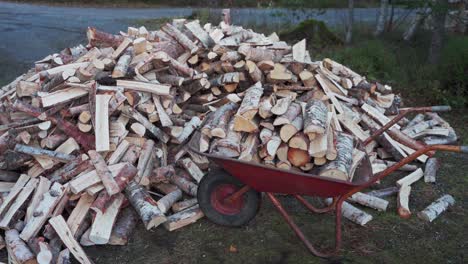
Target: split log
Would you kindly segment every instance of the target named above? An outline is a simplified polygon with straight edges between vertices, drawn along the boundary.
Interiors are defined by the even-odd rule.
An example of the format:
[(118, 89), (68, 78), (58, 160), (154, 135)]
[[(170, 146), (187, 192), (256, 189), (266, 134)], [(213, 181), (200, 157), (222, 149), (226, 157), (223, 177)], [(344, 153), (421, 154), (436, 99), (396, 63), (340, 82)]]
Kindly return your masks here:
[(88, 214), (90, 208), (95, 199), (95, 197), (90, 195), (84, 192), (73, 210), (67, 220), (67, 225), (69, 226), (72, 236), (77, 237), (78, 232), (80, 228), (83, 224), (83, 222)]
[[(215, 116), (219, 116), (217, 124), (211, 124), (213, 128), (212, 127), (210, 135), (213, 137), (224, 138), (225, 138), (227, 134), (228, 125), (237, 108), (234, 103), (229, 103), (230, 106), (225, 108), (221, 107), (220, 109), (216, 111)], [(218, 114), (217, 113), (219, 110), (220, 112), (222, 108), (222, 113)]]
[(112, 165), (118, 163), (122, 158), (123, 157), (130, 146), (130, 144), (127, 140), (123, 140), (117, 147), (109, 158), (107, 162), (108, 165)]
[(168, 212), (172, 205), (182, 198), (182, 191), (179, 189), (176, 190), (166, 195), (159, 200), (158, 199), (157, 205), (160, 211), (164, 214)]
[(108, 104), (111, 97), (110, 95), (96, 95), (96, 106), (95, 110), (96, 118), (95, 116), (96, 122), (94, 127), (95, 129), (95, 148), (97, 152), (104, 151), (109, 151), (110, 147), (109, 138), (109, 127)]
[(293, 99), (293, 97), (289, 96), (285, 97), (278, 100), (277, 100), (275, 105), (272, 107), (270, 111), (275, 115), (280, 116), (284, 114), (288, 111), (289, 107), (290, 106)]
[(255, 134), (249, 134), (245, 140), (242, 144), (241, 148), (241, 152), (238, 159), (246, 161), (250, 161), (254, 160), (258, 150), (259, 140), (258, 136)]
[(145, 169), (149, 164), (150, 162), (151, 156), (155, 143), (153, 140), (146, 140), (141, 150), (140, 155), (138, 161), (137, 168), (138, 172), (136, 177), (135, 178), (135, 182), (139, 183), (142, 179)]
[(199, 183), (202, 179), (204, 175), (204, 174), (196, 164), (189, 158), (185, 158), (180, 161), (181, 166), (191, 175), (193, 179), (194, 179)]
[(222, 139), (217, 140), (212, 146), (213, 150), (213, 152), (227, 157), (237, 157), (239, 156), (241, 152), (240, 147), (241, 137), (242, 137), (241, 133), (237, 132), (236, 131), (235, 126), (236, 118), (234, 118), (230, 123), (228, 127), (228, 132), (226, 137)]
[(14, 219), (16, 215), (17, 216), (18, 216), (18, 212), (20, 209), (25, 203), (34, 190), (37, 185), (38, 181), (37, 179), (31, 179), (21, 190), (12, 203), (8, 210), (3, 216), (0, 222), (0, 228), (6, 230), (10, 228), (14, 221), (18, 220), (19, 219)]
[(112, 174), (107, 166), (105, 161), (100, 154), (95, 151), (91, 150), (87, 152), (96, 170), (96, 172), (103, 184), (107, 192), (111, 196), (120, 192), (120, 189), (117, 183), (114, 179)]
[(88, 94), (87, 90), (83, 88), (75, 88), (71, 87), (54, 92), (48, 94), (41, 97), (42, 105), (43, 107), (47, 107), (56, 105), (62, 103), (68, 102), (77, 98), (83, 97), (84, 96)]
[(410, 174), (405, 177), (402, 178), (396, 182), (396, 185), (400, 187), (407, 185), (409, 186), (410, 185), (422, 178), (424, 175), (423, 171), (420, 167), (419, 169)]
[(301, 113), (301, 106), (297, 103), (291, 103), (287, 110), (283, 115), (279, 116), (274, 120), (273, 125), (276, 126), (287, 124), (291, 124), (296, 117)]
[(108, 243), (110, 245), (126, 245), (132, 233), (136, 226), (137, 220), (137, 215), (135, 211), (132, 207), (127, 207), (119, 213), (118, 218), (115, 223)]
[(176, 172), (173, 167), (174, 166), (167, 166), (165, 167), (161, 167), (156, 170), (156, 175), (160, 174), (164, 177), (168, 179), (171, 183), (175, 185), (179, 188), (184, 192), (196, 198), (198, 186), (195, 184), (176, 174)]
[(151, 197), (143, 187), (132, 181), (125, 189), (125, 193), (128, 199), (132, 205), (139, 215), (144, 224), (146, 229), (148, 230), (161, 224), (165, 222), (166, 218), (157, 207), (157, 203)]
[(418, 217), (423, 220), (426, 221), (431, 222), (437, 218), (442, 212), (446, 211), (449, 207), (454, 205), (455, 204), (455, 200), (452, 196), (447, 194), (441, 197), (427, 207), (422, 211), (418, 213)]
[(440, 166), (440, 163), (438, 159), (436, 158), (429, 158), (426, 163), (425, 169), (424, 172), (424, 181), (427, 183), (434, 183), (436, 180), (436, 173)]
[(305, 134), (301, 132), (299, 132), (289, 139), (288, 143), (289, 147), (294, 148), (295, 148), (307, 151), (309, 148), (309, 140)]
[(189, 208), (192, 207), (198, 203), (198, 200), (195, 198), (191, 199), (185, 200), (184, 201), (178, 202), (172, 205), (172, 211), (175, 213), (177, 213), (184, 210)]
[[(120, 192), (127, 186), (127, 184), (135, 178), (137, 173), (137, 169), (132, 165), (129, 163), (125, 163), (123, 167), (121, 167), (120, 171), (119, 169), (117, 175), (115, 175), (114, 179), (117, 185), (119, 193)], [(86, 190), (89, 194), (94, 195), (98, 193), (105, 188), (104, 185), (100, 184), (95, 184)], [(103, 193), (101, 191), (100, 196), (104, 196), (104, 200), (110, 199), (109, 198), (109, 196), (107, 192)]]
[(238, 50), (238, 52), (245, 56), (245, 60), (250, 60), (254, 62), (267, 61), (279, 62), (283, 57), (283, 55), (281, 51), (275, 51), (266, 49), (258, 48), (253, 47), (248, 45), (241, 45)]
[(50, 185), (51, 187), (51, 182), (46, 178), (41, 176), (39, 179), (39, 182), (36, 188), (33, 196), (26, 211), (25, 220), (24, 220), (27, 224), (33, 216), (33, 214), (42, 199), (44, 194), (49, 191)]
[(40, 230), (46, 222), (50, 216), (64, 194), (65, 187), (58, 183), (54, 183), (48, 192), (43, 195), (43, 198), (35, 209), (33, 213), (32, 217), (27, 223), (20, 236), (23, 240), (27, 241), (37, 235)]
[(83, 160), (79, 157), (69, 162), (62, 167), (56, 170), (49, 175), (49, 179), (53, 182), (65, 183), (74, 177), (85, 171), (88, 171), (93, 168), (93, 166), (90, 160)]
[(359, 192), (357, 192), (347, 199), (349, 200), (349, 201), (361, 204), (361, 205), (365, 206), (381, 211), (386, 211), (386, 209), (388, 205), (388, 201), (385, 200), (380, 198), (363, 193)]
[(271, 96), (265, 96), (260, 99), (260, 102), (258, 112), (260, 117), (264, 119), (271, 117), (273, 114), (271, 111), (272, 108), (275, 103), (274, 100), (275, 102), (273, 95), (269, 95)]
[(208, 49), (213, 47), (215, 44), (214, 40), (211, 37), (200, 25), (197, 21), (193, 21), (185, 24), (183, 25), (202, 43), (204, 47)]
[(354, 141), (352, 136), (343, 133), (339, 133), (337, 137), (337, 142), (336, 146), (337, 150), (337, 158), (326, 165), (321, 171), (319, 175), (325, 177), (329, 177), (346, 181), (349, 180), (350, 171), (353, 160), (352, 155)]
[(256, 131), (258, 127), (252, 120), (258, 112), (259, 105), (261, 97), (263, 93), (263, 88), (261, 87), (261, 83), (256, 83), (255, 85), (249, 88), (246, 92), (243, 100), (234, 118), (234, 127), (233, 127), (235, 131), (242, 131), (250, 133)]
[(289, 142), (290, 139), (298, 132), (302, 130), (303, 124), (303, 119), (301, 115), (299, 115), (290, 123), (292, 124), (286, 124), (281, 127), (280, 132), (280, 136), (284, 143), (285, 142)]
[(88, 27), (87, 32), (87, 36), (89, 43), (90, 46), (95, 47), (110, 47), (117, 48), (124, 39), (124, 37), (120, 35), (114, 35), (101, 31), (97, 30), (97, 29), (92, 27)]
[(400, 217), (405, 218), (405, 219), (410, 217), (411, 216), (411, 212), (409, 208), (409, 197), (411, 189), (410, 185), (402, 185), (399, 190), (397, 202), (398, 206), (398, 213)]
[(137, 81), (119, 80), (117, 80), (116, 85), (120, 87), (123, 87), (126, 91), (130, 90), (149, 93), (157, 95), (170, 95), (170, 85), (163, 84), (149, 83)]
[(176, 142), (180, 144), (186, 141), (190, 136), (201, 124), (202, 123), (199, 117), (195, 116), (193, 117), (192, 117), (190, 121), (186, 123), (182, 132), (175, 140)]
[(169, 139), (169, 136), (150, 122), (149, 122), (147, 118), (140, 114), (140, 113), (129, 107), (123, 107), (121, 110), (123, 114), (124, 114), (134, 119), (143, 125), (152, 134), (157, 138), (162, 141), (162, 142), (167, 143)]
[(204, 216), (203, 212), (199, 209), (197, 204), (197, 206), (195, 206), (179, 212), (168, 217), (166, 222), (164, 223), (164, 227), (169, 231), (173, 231), (193, 223), (195, 222)]
[(56, 232), (57, 234), (65, 245), (79, 262), (83, 264), (92, 264), (93, 262), (88, 258), (86, 254), (78, 243), (73, 237), (70, 230), (67, 225), (63, 217), (60, 215), (50, 219), (49, 222)]
[(15, 184), (11, 189), (7, 196), (3, 200), (3, 201), (0, 206), (0, 216), (4, 215), (6, 211), (15, 200), (18, 195), (22, 190), (25, 185), (30, 181), (31, 177), (25, 174), (22, 174), (18, 179)]
[(5, 240), (10, 253), (12, 253), (12, 257), (16, 263), (23, 264), (32, 264), (37, 263), (36, 257), (31, 251), (24, 241), (19, 237), (19, 233), (16, 229), (13, 229), (5, 231)]
[(95, 211), (96, 215), (93, 222), (89, 236), (89, 239), (93, 242), (98, 245), (107, 244), (110, 238), (113, 226), (116, 219), (117, 215), (124, 200), (124, 194), (117, 194), (112, 198), (112, 202), (105, 208), (104, 213), (99, 210)]
[(184, 34), (175, 27), (168, 23), (160, 28), (163, 31), (173, 38), (181, 45), (186, 49), (192, 54), (195, 54), (199, 49), (199, 47), (194, 43)]
[(315, 99), (308, 102), (305, 108), (304, 125), (304, 133), (316, 133), (321, 134), (325, 132), (325, 128), (327, 117), (327, 112), (328, 112), (327, 108), (323, 102)]
[[(76, 194), (92, 186), (101, 182), (101, 180), (96, 171), (97, 170), (92, 170), (92, 171), (82, 174), (79, 176), (70, 181), (68, 185), (69, 185), (72, 192)], [(117, 163), (119, 164), (112, 165), (108, 167), (111, 172), (113, 176), (116, 176), (120, 170), (125, 167), (127, 163)]]

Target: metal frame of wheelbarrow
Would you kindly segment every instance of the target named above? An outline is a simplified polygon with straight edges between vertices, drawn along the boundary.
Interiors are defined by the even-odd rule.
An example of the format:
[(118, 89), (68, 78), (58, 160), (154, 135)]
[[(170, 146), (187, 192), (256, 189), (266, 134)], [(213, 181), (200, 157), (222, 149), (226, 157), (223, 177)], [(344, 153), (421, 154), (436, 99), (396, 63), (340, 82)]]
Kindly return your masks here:
[[(311, 253), (320, 257), (328, 257), (334, 255), (340, 250), (342, 241), (341, 228), (342, 205), (345, 200), (355, 193), (367, 188), (376, 182), (382, 179), (403, 166), (413, 161), (422, 155), (435, 151), (439, 151), (461, 152), (468, 153), (468, 146), (434, 145), (432, 146), (426, 146), (416, 151), (385, 170), (373, 176), (370, 170), (372, 177), (362, 180), (349, 182), (302, 173), (273, 168), (258, 164), (222, 157), (215, 155), (197, 152), (202, 155), (206, 156), (220, 166), (227, 172), (245, 184), (244, 186), (226, 198), (224, 202), (231, 203), (240, 197), (252, 188), (257, 191), (265, 193), (289, 225)], [(310, 241), (296, 224), (277, 198), (275, 197), (274, 193), (280, 193), (292, 195), (309, 210), (315, 213), (325, 213), (335, 210), (335, 246), (331, 251), (325, 252), (317, 250)], [(409, 113), (414, 112), (436, 112), (449, 111), (451, 107), (445, 106), (410, 108), (401, 110), (399, 115), (398, 115), (388, 123), (379, 129), (363, 142), (365, 146), (378, 136), (382, 134)], [(333, 199), (331, 204), (324, 208), (316, 208), (303, 198), (301, 195), (327, 197), (332, 197)], [(361, 171), (368, 173), (370, 168), (368, 167)], [(366, 158), (367, 166), (371, 165)], [(355, 178), (360, 178), (358, 174)]]

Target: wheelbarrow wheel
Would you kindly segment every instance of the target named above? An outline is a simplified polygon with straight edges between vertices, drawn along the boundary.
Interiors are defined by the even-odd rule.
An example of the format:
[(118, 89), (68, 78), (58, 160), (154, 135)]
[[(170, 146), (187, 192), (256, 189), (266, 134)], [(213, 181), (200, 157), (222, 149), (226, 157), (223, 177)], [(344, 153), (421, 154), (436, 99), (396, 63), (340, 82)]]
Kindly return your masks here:
[(204, 176), (199, 185), (197, 197), (201, 209), (208, 219), (217, 224), (225, 226), (237, 227), (247, 224), (256, 214), (259, 208), (261, 197), (260, 193), (252, 189), (249, 190), (239, 198), (231, 202), (226, 201), (226, 198), (233, 194), (245, 185), (222, 169), (214, 169)]

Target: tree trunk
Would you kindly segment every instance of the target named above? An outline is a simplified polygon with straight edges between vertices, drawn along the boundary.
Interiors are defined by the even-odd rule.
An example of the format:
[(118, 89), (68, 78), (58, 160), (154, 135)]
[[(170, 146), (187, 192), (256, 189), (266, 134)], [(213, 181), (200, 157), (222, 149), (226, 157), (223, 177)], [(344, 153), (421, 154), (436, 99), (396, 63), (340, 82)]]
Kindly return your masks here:
[(345, 43), (349, 45), (352, 41), (352, 35), (354, 19), (354, 0), (348, 0), (348, 13), (346, 29)]
[(443, 43), (445, 35), (445, 24), (447, 13), (448, 13), (447, 0), (436, 0), (436, 6), (433, 10), (433, 30), (432, 34), (430, 47), (429, 51), (428, 62), (431, 64), (437, 64), (440, 59), (443, 46)]
[(375, 36), (380, 36), (384, 31), (387, 18), (388, 0), (380, 0), (380, 5), (379, 16), (377, 22), (376, 29), (374, 33)]

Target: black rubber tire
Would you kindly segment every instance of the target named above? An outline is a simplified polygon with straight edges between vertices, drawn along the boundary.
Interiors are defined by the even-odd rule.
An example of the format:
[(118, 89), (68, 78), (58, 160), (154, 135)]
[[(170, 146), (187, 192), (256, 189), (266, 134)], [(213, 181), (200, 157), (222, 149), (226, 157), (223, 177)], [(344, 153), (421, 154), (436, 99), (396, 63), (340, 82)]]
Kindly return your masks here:
[(234, 227), (243, 226), (252, 220), (255, 216), (260, 206), (261, 198), (261, 194), (255, 190), (251, 189), (241, 196), (244, 200), (243, 206), (239, 213), (227, 215), (220, 212), (213, 207), (211, 203), (211, 195), (217, 186), (224, 184), (232, 184), (237, 186), (240, 188), (244, 186), (241, 182), (223, 170), (218, 168), (215, 168), (205, 175), (199, 184), (197, 196), (199, 205), (200, 208), (208, 219), (213, 222), (220, 225)]

